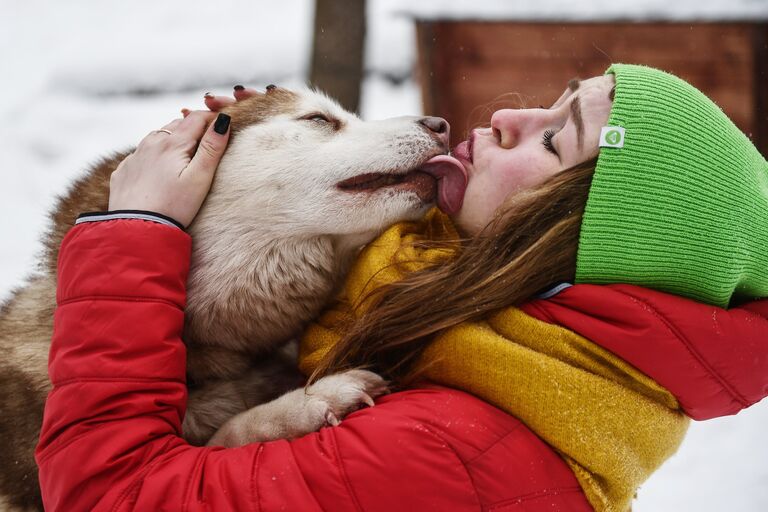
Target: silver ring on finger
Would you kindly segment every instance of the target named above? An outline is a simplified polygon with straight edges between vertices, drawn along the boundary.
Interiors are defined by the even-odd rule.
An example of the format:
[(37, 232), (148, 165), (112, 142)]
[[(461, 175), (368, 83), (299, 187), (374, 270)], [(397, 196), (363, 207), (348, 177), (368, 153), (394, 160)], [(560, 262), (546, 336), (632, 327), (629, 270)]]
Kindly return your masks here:
[(168, 134), (168, 135), (172, 135), (173, 133), (170, 131), (166, 129), (157, 129), (159, 130), (155, 130), (154, 133), (158, 133), (162, 132)]

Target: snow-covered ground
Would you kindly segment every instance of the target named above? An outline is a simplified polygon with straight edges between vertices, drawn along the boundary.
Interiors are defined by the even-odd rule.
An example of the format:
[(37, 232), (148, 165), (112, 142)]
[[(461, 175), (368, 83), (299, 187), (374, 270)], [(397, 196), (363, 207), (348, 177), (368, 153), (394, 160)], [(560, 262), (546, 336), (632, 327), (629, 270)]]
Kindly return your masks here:
[[(303, 82), (308, 66), (312, 9), (311, 0), (283, 0), (279, 2), (178, 0), (121, 2), (114, 0), (25, 0), (0, 0), (0, 151), (0, 301), (32, 271), (47, 213), (54, 199), (98, 155), (136, 143), (143, 135), (177, 116), (179, 108), (201, 106), (203, 92), (227, 93), (236, 82), (262, 87), (270, 82), (288, 86)], [(682, 450), (640, 489), (635, 511), (759, 512), (768, 510), (768, 401), (737, 416), (693, 425)], [(552, 13), (574, 16), (627, 6), (631, 15), (668, 10), (668, 1), (571, 0), (443, 2), (423, 0), (369, 0), (369, 38), (366, 50), (369, 74), (363, 89), (362, 113), (367, 119), (420, 112), (419, 89), (410, 76), (415, 59), (413, 30), (407, 17), (395, 13), (414, 10), (421, 15), (465, 15), (470, 4), (479, 17), (518, 16)], [(676, 3), (679, 18), (681, 5), (691, 11), (735, 18), (768, 16), (767, 0), (682, 0)]]

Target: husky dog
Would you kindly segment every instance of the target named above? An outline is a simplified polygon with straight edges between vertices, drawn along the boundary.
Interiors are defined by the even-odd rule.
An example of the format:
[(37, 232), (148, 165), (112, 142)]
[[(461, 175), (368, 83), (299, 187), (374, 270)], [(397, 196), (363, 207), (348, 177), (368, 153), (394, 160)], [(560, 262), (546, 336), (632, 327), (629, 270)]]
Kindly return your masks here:
[[(397, 221), (418, 219), (437, 198), (440, 181), (465, 180), (461, 165), (448, 156), (448, 124), (435, 117), (404, 117), (366, 123), (321, 94), (307, 90), (296, 92), (270, 86), (266, 92), (230, 107), (232, 137), (206, 201), (189, 229), (193, 243), (183, 338), (188, 347), (187, 375), (190, 392), (183, 436), (194, 444), (232, 444), (304, 435), (338, 419), (387, 390), (382, 378), (358, 369), (321, 379), (306, 390), (296, 388), (302, 383), (290, 343), (332, 296), (354, 255), (384, 228)], [(0, 311), (0, 411), (0, 433), (5, 447), (0, 452), (0, 510), (42, 509), (33, 454), (49, 384), (47, 361), (55, 305), (56, 265), (59, 245), (80, 212), (106, 210), (110, 175), (128, 152), (100, 161), (61, 198), (51, 216), (52, 226), (45, 240), (46, 252), (39, 274), (15, 293)]]

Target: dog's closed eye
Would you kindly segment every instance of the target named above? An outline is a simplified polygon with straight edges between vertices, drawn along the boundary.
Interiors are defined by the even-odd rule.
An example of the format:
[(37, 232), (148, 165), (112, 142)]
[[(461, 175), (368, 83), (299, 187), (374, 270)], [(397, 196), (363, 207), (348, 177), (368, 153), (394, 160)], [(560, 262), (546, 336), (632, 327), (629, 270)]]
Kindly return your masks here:
[(339, 130), (341, 126), (341, 123), (338, 119), (332, 118), (322, 113), (311, 113), (299, 119), (304, 120), (311, 121), (323, 126), (329, 125), (335, 131)]

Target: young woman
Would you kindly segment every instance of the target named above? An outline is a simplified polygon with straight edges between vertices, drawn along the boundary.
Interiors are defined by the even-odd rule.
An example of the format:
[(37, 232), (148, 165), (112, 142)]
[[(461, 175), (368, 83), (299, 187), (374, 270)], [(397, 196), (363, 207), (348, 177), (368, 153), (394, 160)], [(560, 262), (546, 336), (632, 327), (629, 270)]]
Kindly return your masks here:
[[(768, 390), (768, 204), (768, 163), (717, 108), (690, 85), (660, 71), (617, 64), (603, 77), (573, 83), (552, 108), (496, 111), (488, 129), (475, 131), (456, 152), (469, 177), (463, 203), (453, 220), (469, 241), (426, 245), (426, 239), (456, 239), (451, 223), (436, 213), (421, 223), (394, 226), (360, 255), (339, 303), (305, 337), (301, 365), (308, 372), (322, 373), (362, 363), (411, 388), (380, 399), (375, 407), (355, 412), (338, 425), (300, 439), (226, 449), (190, 447), (179, 435), (185, 400), (183, 345), (180, 340), (190, 240), (183, 230), (161, 223), (125, 219), (77, 225), (66, 237), (60, 253), (58, 303), (49, 370), (54, 387), (49, 397), (37, 457), (44, 500), (48, 510), (363, 510), (626, 511), (638, 486), (678, 447), (689, 420), (734, 413), (762, 399)], [(212, 114), (194, 113), (164, 129), (191, 144), (169, 145), (165, 130), (149, 135), (113, 177), (109, 208), (151, 210), (188, 225), (201, 203), (226, 143), (226, 116), (201, 135)], [(188, 153), (202, 135), (197, 156)]]

